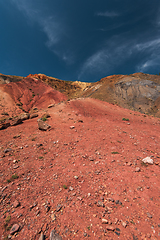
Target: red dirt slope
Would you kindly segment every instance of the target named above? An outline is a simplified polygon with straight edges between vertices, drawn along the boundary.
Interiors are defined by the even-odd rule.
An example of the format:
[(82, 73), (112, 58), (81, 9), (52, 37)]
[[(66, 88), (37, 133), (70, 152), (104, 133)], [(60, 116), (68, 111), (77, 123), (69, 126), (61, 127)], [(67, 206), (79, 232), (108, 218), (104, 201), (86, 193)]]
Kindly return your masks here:
[(32, 107), (44, 108), (48, 106), (49, 104), (53, 104), (58, 103), (67, 99), (67, 97), (63, 94), (55, 90), (40, 80), (33, 78), (24, 78), (24, 79), (18, 82), (13, 82), (6, 84), (1, 84), (0, 87), (0, 94), (1, 92), (0, 101), (0, 112), (10, 113), (11, 112), (15, 114), (24, 111), (28, 112), (30, 111)]
[[(3, 239), (8, 236), (12, 239), (32, 239), (39, 240), (41, 232), (45, 235), (45, 239), (49, 239), (50, 232), (54, 227), (63, 239), (85, 239), (124, 240), (147, 239), (158, 240), (160, 236), (160, 136), (160, 123), (159, 119), (151, 117), (101, 101), (93, 99), (79, 99), (58, 104), (54, 107), (40, 113), (48, 112), (51, 116), (46, 122), (51, 125), (50, 131), (38, 131), (37, 119), (26, 120), (23, 124), (8, 128), (0, 131), (0, 172), (1, 180), (0, 197), (0, 234)], [(146, 157), (152, 157), (154, 165), (147, 165), (141, 161)], [(19, 231), (10, 236), (10, 229), (14, 224), (18, 224)]]

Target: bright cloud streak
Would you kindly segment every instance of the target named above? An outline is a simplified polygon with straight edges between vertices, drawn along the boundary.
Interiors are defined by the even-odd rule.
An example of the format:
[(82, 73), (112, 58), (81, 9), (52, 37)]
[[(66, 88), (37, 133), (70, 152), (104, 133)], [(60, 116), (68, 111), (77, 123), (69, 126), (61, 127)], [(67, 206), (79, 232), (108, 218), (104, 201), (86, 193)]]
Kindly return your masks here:
[(48, 39), (45, 44), (52, 52), (67, 63), (68, 62), (69, 64), (70, 60), (69, 57), (64, 57), (65, 53), (65, 50), (63, 53), (62, 49), (60, 50), (59, 51), (56, 45), (61, 43), (62, 39), (66, 37), (66, 30), (67, 28), (63, 22), (63, 25), (56, 16), (56, 14), (51, 15), (53, 16), (45, 16), (45, 14), (42, 10), (38, 8), (38, 6), (35, 7), (34, 3), (32, 1), (28, 0), (11, 0), (18, 8), (21, 11), (26, 15), (30, 22), (31, 21), (38, 23), (42, 30), (46, 35)]

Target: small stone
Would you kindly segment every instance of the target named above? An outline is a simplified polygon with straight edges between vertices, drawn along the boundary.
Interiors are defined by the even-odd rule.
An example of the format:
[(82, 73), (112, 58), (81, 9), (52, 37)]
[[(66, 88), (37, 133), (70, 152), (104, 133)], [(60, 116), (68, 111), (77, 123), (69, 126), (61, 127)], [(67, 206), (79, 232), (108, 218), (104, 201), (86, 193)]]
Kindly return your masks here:
[(20, 227), (18, 224), (14, 224), (10, 230), (10, 234), (13, 235), (16, 231), (17, 233)]
[(74, 176), (75, 179), (78, 179), (78, 176)]
[(69, 191), (73, 191), (74, 189), (74, 188), (70, 186), (69, 189)]
[(116, 229), (112, 226), (107, 226), (106, 230), (107, 229), (109, 231), (114, 231)]
[(103, 218), (102, 221), (103, 224), (108, 224), (108, 220)]
[(90, 161), (94, 161), (96, 159), (92, 156), (90, 156), (89, 159)]
[(50, 234), (50, 240), (62, 240), (62, 237), (57, 233), (56, 233), (55, 229), (53, 229)]
[(148, 218), (152, 218), (152, 215), (149, 213), (147, 213)]
[(10, 148), (8, 148), (4, 150), (4, 153), (7, 153), (12, 151), (12, 149)]
[(97, 206), (100, 207), (104, 207), (104, 206), (103, 202), (99, 201), (98, 200)]
[(56, 210), (56, 212), (58, 212), (62, 209), (62, 205), (60, 204), (58, 204)]
[(123, 227), (126, 228), (127, 224), (126, 222), (122, 221), (121, 222)]
[(41, 233), (39, 240), (44, 240), (45, 238), (43, 233)]
[(56, 219), (56, 218), (55, 214), (52, 214), (51, 217), (52, 221), (55, 221)]
[(18, 165), (14, 165), (13, 168), (14, 169), (20, 168), (19, 167)]
[(153, 159), (149, 158), (151, 157), (147, 157), (143, 159), (142, 160), (143, 163), (153, 164)]
[(16, 199), (13, 204), (13, 207), (16, 208), (19, 206), (20, 206), (20, 204)]
[(54, 104), (50, 104), (49, 106), (48, 104), (48, 108), (51, 108), (55, 106)]
[(141, 171), (139, 167), (136, 167), (135, 170), (135, 172), (140, 172)]
[(70, 129), (74, 129), (76, 127), (74, 126), (70, 126)]

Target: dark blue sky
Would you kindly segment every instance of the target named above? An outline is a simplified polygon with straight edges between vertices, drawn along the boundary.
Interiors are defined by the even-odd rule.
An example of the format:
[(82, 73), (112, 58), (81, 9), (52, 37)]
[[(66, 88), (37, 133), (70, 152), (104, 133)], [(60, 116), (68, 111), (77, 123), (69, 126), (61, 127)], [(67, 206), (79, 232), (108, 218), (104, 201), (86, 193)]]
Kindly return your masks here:
[(0, 0), (0, 73), (14, 75), (26, 76), (31, 73), (40, 73), (66, 80), (97, 81), (106, 76), (114, 74), (130, 74), (136, 72), (141, 72), (155, 74), (159, 74), (160, 70), (160, 0)]

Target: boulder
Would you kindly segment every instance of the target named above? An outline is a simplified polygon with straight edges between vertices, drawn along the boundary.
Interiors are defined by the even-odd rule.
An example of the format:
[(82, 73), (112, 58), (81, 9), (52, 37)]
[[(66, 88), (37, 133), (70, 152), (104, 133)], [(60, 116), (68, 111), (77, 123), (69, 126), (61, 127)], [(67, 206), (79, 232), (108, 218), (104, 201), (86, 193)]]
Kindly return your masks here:
[(27, 120), (29, 118), (29, 114), (27, 113), (23, 113), (19, 115), (19, 118), (22, 120)]
[(15, 126), (22, 123), (22, 120), (19, 116), (14, 118), (10, 121), (10, 125), (12, 126)]
[(48, 130), (51, 126), (43, 121), (44, 120), (39, 119), (38, 122), (38, 127), (39, 129), (44, 131)]
[(0, 122), (0, 130), (8, 128), (10, 125), (10, 123), (8, 119), (7, 120)]

